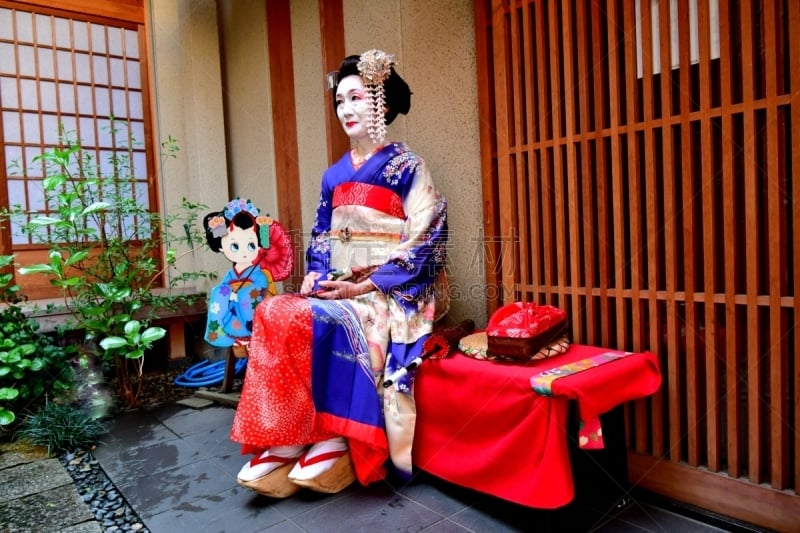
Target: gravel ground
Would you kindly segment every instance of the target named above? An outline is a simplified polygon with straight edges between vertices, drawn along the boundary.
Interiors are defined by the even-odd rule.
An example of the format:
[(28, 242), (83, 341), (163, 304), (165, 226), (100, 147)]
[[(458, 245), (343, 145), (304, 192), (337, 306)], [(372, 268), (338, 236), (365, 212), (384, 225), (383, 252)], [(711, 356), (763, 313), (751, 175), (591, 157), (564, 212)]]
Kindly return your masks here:
[(79, 451), (62, 455), (59, 459), (73, 479), (76, 488), (79, 494), (89, 507), (91, 512), (106, 533), (131, 531), (140, 532), (148, 532), (142, 521), (113, 484), (102, 469), (98, 462), (89, 451)]
[[(94, 517), (100, 524), (105, 533), (126, 532), (134, 532), (149, 533), (143, 522), (110, 480), (90, 451), (80, 451), (64, 454), (58, 458), (73, 480), (77, 491), (89, 507)], [(191, 396), (195, 389), (175, 386), (173, 382), (175, 377), (181, 374), (184, 369), (177, 368), (164, 371), (156, 371), (145, 373), (143, 389), (139, 397), (141, 408), (146, 408)]]

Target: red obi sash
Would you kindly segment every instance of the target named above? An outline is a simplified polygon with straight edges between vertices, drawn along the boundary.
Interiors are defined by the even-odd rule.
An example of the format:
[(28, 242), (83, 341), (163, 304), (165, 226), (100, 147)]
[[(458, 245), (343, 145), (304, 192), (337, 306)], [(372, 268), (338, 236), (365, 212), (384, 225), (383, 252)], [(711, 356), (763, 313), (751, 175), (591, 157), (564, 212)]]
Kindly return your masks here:
[(332, 207), (334, 208), (345, 205), (355, 205), (369, 207), (400, 219), (405, 219), (402, 200), (398, 194), (387, 188), (375, 185), (357, 182), (345, 182), (335, 187), (333, 194)]

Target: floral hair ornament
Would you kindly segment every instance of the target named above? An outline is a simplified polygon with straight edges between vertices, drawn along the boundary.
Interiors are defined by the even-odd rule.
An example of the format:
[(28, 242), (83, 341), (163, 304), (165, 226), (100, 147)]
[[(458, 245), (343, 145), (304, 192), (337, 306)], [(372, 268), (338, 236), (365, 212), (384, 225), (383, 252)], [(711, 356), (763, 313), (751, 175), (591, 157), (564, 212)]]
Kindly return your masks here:
[(217, 215), (209, 220), (208, 227), (213, 237), (217, 238), (221, 238), (228, 234), (228, 230), (224, 216)]
[(259, 228), (259, 238), (261, 245), (261, 247), (266, 249), (270, 247), (270, 227), (273, 223), (273, 219), (268, 215), (258, 215), (255, 220)]
[(251, 201), (242, 199), (238, 197), (229, 202), (223, 210), (223, 214), (227, 220), (232, 220), (235, 215), (243, 211), (248, 213), (255, 219), (259, 214), (259, 209), (253, 205)]
[(370, 108), (370, 112), (367, 123), (367, 132), (372, 141), (378, 144), (383, 144), (386, 135), (385, 110), (385, 94), (383, 82), (391, 75), (391, 69), (396, 63), (395, 55), (386, 53), (380, 50), (372, 49), (361, 54), (357, 67), (367, 89), (368, 101)]

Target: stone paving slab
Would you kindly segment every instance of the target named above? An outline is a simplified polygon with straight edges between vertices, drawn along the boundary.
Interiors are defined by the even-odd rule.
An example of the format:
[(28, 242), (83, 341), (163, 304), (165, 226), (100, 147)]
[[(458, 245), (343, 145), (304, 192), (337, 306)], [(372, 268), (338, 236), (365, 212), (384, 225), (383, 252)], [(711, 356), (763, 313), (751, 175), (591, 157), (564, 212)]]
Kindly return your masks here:
[(214, 401), (195, 396), (194, 396), (183, 399), (176, 401), (177, 404), (195, 409), (202, 409), (214, 405)]
[(237, 407), (241, 394), (240, 392), (230, 393), (223, 393), (207, 390), (199, 390), (195, 392), (194, 397), (197, 398), (209, 400), (226, 406)]
[(58, 531), (58, 533), (103, 533), (103, 530), (99, 523), (94, 521), (78, 524), (64, 528)]
[(0, 484), (0, 503), (42, 492), (51, 489), (68, 485), (72, 488), (73, 480), (56, 458), (50, 458), (28, 463), (20, 464), (2, 471), (4, 482)]
[(0, 449), (0, 532), (11, 533), (24, 532), (97, 533), (103, 531), (99, 523), (95, 521), (87, 504), (82, 500), (75, 487), (72, 479), (58, 459), (48, 457), (44, 450), (32, 448), (27, 449), (4, 444)]
[(13, 443), (2, 443), (0, 446), (0, 471), (6, 468), (47, 458), (47, 453), (45, 447), (37, 447), (25, 445), (20, 445)]
[(94, 519), (88, 507), (80, 497), (71, 483), (67, 486), (60, 486), (0, 503), (0, 531), (23, 531), (62, 532), (69, 528), (81, 526), (77, 531), (96, 532), (101, 531), (100, 526)]

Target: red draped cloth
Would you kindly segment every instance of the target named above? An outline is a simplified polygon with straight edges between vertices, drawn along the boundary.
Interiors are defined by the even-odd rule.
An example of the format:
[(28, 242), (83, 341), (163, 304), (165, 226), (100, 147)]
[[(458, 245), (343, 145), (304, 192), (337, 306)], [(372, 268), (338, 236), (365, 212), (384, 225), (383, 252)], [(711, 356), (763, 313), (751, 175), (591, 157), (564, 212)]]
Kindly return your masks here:
[(447, 481), (526, 506), (551, 509), (567, 505), (575, 495), (567, 441), (578, 436), (566, 434), (568, 402), (576, 399), (581, 420), (591, 420), (622, 403), (652, 394), (662, 383), (657, 357), (650, 353), (638, 353), (555, 380), (552, 384), (553, 396), (542, 396), (532, 390), (530, 378), (545, 370), (607, 352), (621, 353), (604, 348), (573, 344), (566, 353), (552, 358), (524, 363), (506, 363), (475, 360), (457, 352), (445, 359), (425, 361), (418, 370), (415, 386), (417, 417), (414, 446), (414, 464), (419, 468)]

